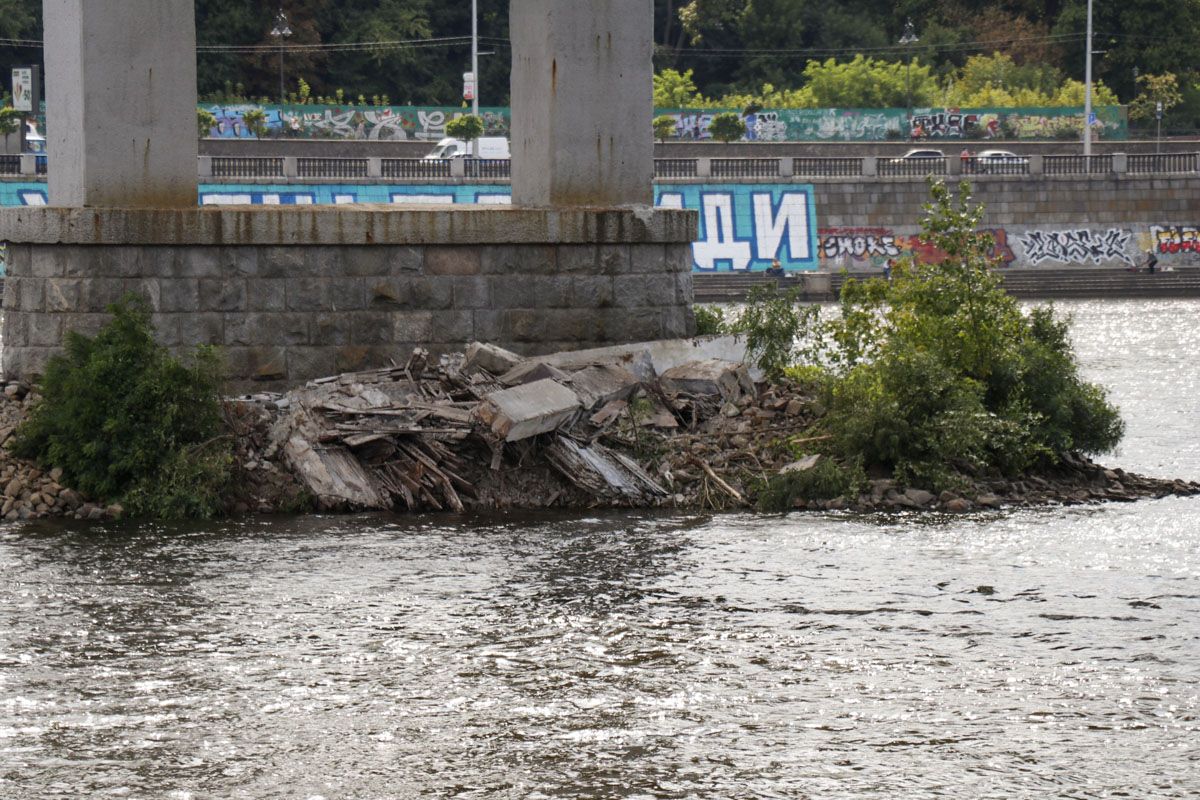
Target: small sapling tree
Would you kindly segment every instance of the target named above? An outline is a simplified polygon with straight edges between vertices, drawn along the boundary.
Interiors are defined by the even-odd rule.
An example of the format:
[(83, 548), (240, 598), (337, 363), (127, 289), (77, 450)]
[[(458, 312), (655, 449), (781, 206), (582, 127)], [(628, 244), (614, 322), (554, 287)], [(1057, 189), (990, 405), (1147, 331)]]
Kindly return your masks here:
[(653, 127), (654, 137), (663, 143), (674, 135), (676, 131), (676, 122), (675, 118), (669, 115), (661, 115), (653, 119)]
[(202, 108), (197, 108), (197, 132), (199, 138), (205, 138), (209, 136), (213, 128), (217, 126), (217, 120), (214, 114), (207, 110)]
[(709, 131), (713, 138), (724, 143), (734, 142), (742, 138), (746, 132), (746, 126), (744, 122), (737, 114), (729, 112), (714, 115), (709, 127)]
[(468, 144), (469, 151), (473, 156), (475, 153), (474, 142), (483, 135), (485, 128), (483, 121), (480, 117), (468, 114), (456, 118), (446, 123), (446, 132), (448, 136), (462, 140)]
[(243, 123), (248, 131), (252, 133), (256, 138), (265, 138), (268, 132), (267, 115), (260, 109), (256, 108), (244, 112), (242, 117)]

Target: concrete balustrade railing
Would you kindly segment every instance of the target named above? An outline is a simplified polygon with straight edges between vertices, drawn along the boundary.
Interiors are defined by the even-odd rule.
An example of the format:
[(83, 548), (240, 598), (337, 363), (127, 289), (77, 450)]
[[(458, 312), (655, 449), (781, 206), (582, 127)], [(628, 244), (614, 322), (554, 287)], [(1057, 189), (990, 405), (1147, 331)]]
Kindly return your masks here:
[[(987, 177), (1000, 175), (1049, 177), (1091, 175), (1200, 174), (1200, 152), (1177, 152), (1157, 154), (1045, 155), (1035, 154), (1008, 161), (993, 161), (972, 156), (952, 156), (924, 159), (904, 159), (896, 157), (664, 158), (654, 159), (657, 180), (777, 180), (781, 179), (864, 178), (924, 179), (928, 175)], [(199, 156), (198, 177), (210, 181), (271, 179), (323, 181), (369, 180), (461, 181), (466, 180), (508, 181), (511, 161), (499, 159), (454, 159), (445, 161), (373, 157), (353, 158)], [(47, 173), (45, 156), (24, 154), (0, 157), (0, 178), (36, 178)]]

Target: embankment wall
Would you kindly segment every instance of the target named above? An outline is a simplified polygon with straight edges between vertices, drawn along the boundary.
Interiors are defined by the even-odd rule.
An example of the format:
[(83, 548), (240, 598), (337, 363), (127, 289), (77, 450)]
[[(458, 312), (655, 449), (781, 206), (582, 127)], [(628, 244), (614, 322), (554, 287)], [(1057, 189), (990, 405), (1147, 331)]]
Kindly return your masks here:
[[(692, 245), (692, 269), (698, 273), (765, 269), (775, 257), (791, 270), (881, 269), (888, 259), (909, 254), (935, 256), (917, 238), (922, 207), (929, 197), (927, 183), (921, 178), (855, 177), (787, 181), (679, 180), (655, 185), (657, 205), (700, 211), (699, 233)], [(1163, 266), (1200, 266), (1200, 175), (1139, 176), (1107, 174), (1091, 176), (971, 176), (972, 196), (987, 207), (983, 224), (996, 238), (995, 254), (1001, 264), (1018, 268), (1130, 267), (1153, 248)], [(439, 204), (460, 206), (509, 204), (509, 188), (504, 182), (332, 183), (207, 183), (200, 186), (200, 201), (206, 205)], [(45, 184), (0, 182), (0, 205), (34, 205), (45, 202)]]

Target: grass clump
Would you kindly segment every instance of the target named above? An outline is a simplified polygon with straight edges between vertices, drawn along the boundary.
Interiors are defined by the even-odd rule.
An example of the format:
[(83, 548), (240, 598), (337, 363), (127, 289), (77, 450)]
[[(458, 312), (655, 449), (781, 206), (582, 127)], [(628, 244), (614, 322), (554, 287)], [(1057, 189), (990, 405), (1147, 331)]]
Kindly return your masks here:
[(716, 335), (721, 335), (729, 332), (729, 327), (725, 317), (724, 309), (717, 306), (696, 305), (693, 309), (697, 336)]
[(108, 308), (113, 317), (94, 338), (70, 331), (65, 340), (65, 352), (49, 361), (41, 387), (42, 399), (15, 433), (11, 448), (15, 455), (63, 470), (64, 483), (105, 502), (120, 502), (130, 515), (165, 518), (210, 517), (222, 512), (222, 492), (228, 484), (232, 459), (231, 443), (222, 434), (222, 418), (219, 394), (223, 374), (216, 349), (200, 346), (185, 365), (154, 341), (148, 303), (132, 294)]
[(827, 500), (840, 497), (853, 498), (866, 491), (868, 480), (860, 459), (853, 459), (846, 463), (840, 463), (828, 458), (822, 458), (810, 469), (783, 472), (771, 477), (757, 495), (757, 506), (760, 511), (771, 513), (780, 513), (793, 509), (797, 500)]

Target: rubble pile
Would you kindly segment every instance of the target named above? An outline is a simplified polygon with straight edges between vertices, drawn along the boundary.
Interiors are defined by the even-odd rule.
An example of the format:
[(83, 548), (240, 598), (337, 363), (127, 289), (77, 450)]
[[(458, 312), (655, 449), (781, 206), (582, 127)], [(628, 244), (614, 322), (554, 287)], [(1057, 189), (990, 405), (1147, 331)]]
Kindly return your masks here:
[(702, 357), (669, 366), (660, 377), (648, 349), (615, 348), (526, 359), (491, 345), (474, 344), (462, 355), (443, 356), (435, 362), (419, 348), (405, 365), (318, 379), (284, 395), (257, 395), (230, 402), (244, 407), (233, 415), (251, 428), (240, 433), (239, 460), (260, 475), (274, 463), (296, 477), (321, 510), (393, 509), (415, 511), (460, 511), (477, 508), (669, 504), (721, 508), (746, 503), (745, 476), (777, 468), (785, 458), (767, 453), (766, 432), (786, 437), (805, 426), (791, 401), (768, 394), (762, 406), (747, 368), (739, 362)]
[[(260, 432), (239, 438), (261, 443), (245, 455), (260, 475), (274, 463), (276, 475), (292, 475), (321, 510), (460, 511), (474, 509), (615, 506), (666, 506), (719, 510), (753, 505), (757, 491), (779, 473), (813, 468), (822, 458), (814, 453), (823, 437), (808, 434), (821, 411), (816, 400), (790, 385), (771, 386), (756, 381), (742, 359), (720, 358), (677, 342), (667, 358), (649, 351), (653, 344), (525, 358), (491, 345), (474, 343), (464, 353), (433, 360), (419, 349), (405, 365), (320, 379), (285, 395), (257, 395), (240, 401), (257, 409)], [(795, 501), (797, 509), (866, 511), (920, 509), (959, 512), (1013, 505), (1089, 502), (1200, 493), (1200, 484), (1142, 478), (1069, 456), (1041, 473), (1014, 480), (968, 475), (959, 491), (935, 493), (879, 477), (860, 496)]]
[[(822, 408), (795, 384), (767, 385), (745, 362), (744, 344), (734, 336), (650, 343), (525, 358), (492, 345), (474, 343), (463, 353), (433, 358), (419, 348), (405, 364), (318, 379), (285, 394), (265, 393), (225, 400), (225, 421), (234, 445), (234, 477), (226, 509), (231, 513), (386, 510), (423, 512), (565, 507), (674, 507), (703, 510), (750, 507), (771, 478), (817, 467), (822, 436), (811, 434)], [(933, 510), (952, 513), (1009, 506), (1092, 502), (1200, 494), (1200, 484), (1140, 477), (1068, 455), (1052, 466), (1016, 479), (964, 473), (958, 491), (931, 492), (877, 475), (857, 496), (787, 501), (796, 509), (871, 511)], [(46, 471), (0, 450), (0, 517), (8, 521), (53, 516), (98, 519), (120, 517), (121, 507), (96, 504), (60, 484), (61, 470)], [(0, 403), (0, 440), (7, 441), (36, 398), (27, 385), (9, 384)]]

